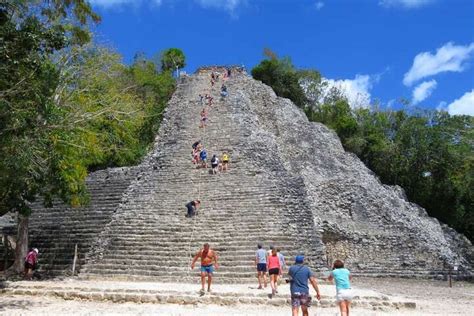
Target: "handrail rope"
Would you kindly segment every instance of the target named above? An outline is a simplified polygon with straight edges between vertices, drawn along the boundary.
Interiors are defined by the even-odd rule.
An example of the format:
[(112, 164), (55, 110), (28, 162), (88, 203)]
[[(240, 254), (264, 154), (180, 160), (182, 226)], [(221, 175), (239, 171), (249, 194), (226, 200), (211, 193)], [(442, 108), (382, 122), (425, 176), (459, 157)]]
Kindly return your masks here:
[[(196, 224), (195, 221), (198, 221), (197, 216), (192, 218), (193, 226), (191, 233), (191, 237), (188, 246), (188, 254), (190, 254), (192, 258), (191, 260), (195, 259), (194, 258), (191, 251), (191, 246), (194, 236)], [(200, 202), (201, 198), (201, 188), (202, 172), (199, 173), (198, 190), (198, 199)], [(203, 124), (203, 131), (200, 136), (200, 140), (204, 140), (204, 136), (206, 136), (206, 124)], [(212, 85), (209, 93), (211, 97), (212, 97), (213, 86)], [(190, 270), (188, 270), (188, 277), (190, 274)], [(217, 100), (216, 98), (216, 102), (217, 104)], [(208, 110), (208, 114), (209, 116), (209, 112)], [(205, 107), (209, 108), (208, 106)]]
[[(192, 259), (191, 258), (191, 262), (194, 258), (193, 253), (192, 255), (191, 247), (194, 236), (196, 224), (197, 216), (193, 216), (193, 218), (191, 220), (193, 224), (192, 226), (191, 237), (189, 241), (188, 248), (188, 254), (190, 254)], [(198, 200), (201, 201), (201, 188), (202, 172), (199, 173), (198, 190)], [(203, 128), (204, 132), (203, 133), (199, 133), (201, 134), (199, 139), (203, 140), (203, 135), (206, 135), (206, 126), (207, 125), (203, 124)], [(190, 276), (190, 274), (191, 270), (188, 270), (188, 276)]]

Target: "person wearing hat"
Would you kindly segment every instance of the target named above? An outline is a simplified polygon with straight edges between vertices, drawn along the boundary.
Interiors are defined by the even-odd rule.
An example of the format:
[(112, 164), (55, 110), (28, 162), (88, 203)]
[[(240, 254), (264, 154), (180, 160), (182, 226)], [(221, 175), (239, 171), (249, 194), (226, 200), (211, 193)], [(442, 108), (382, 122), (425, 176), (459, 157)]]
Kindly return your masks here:
[(32, 248), (25, 258), (25, 262), (24, 267), (25, 265), (24, 274), (24, 278), (28, 280), (31, 280), (33, 275), (33, 271), (36, 269), (37, 259), (39, 252), (37, 248)]
[(300, 306), (304, 316), (308, 316), (309, 314), (308, 309), (311, 305), (311, 297), (309, 293), (308, 281), (310, 282), (316, 292), (316, 298), (320, 301), (320, 293), (318, 285), (315, 277), (313, 273), (310, 268), (304, 265), (304, 255), (297, 255), (295, 259), (295, 264), (291, 266), (288, 273), (289, 274), (290, 290), (291, 294), (292, 314), (294, 316), (298, 316)]

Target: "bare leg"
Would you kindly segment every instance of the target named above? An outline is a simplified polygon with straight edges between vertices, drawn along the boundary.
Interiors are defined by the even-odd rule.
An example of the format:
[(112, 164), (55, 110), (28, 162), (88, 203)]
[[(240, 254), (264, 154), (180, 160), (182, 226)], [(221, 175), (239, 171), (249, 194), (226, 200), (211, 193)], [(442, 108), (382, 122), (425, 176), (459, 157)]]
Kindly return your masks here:
[(272, 295), (275, 295), (276, 291), (276, 287), (275, 282), (276, 279), (275, 275), (270, 275), (270, 282), (272, 291)]
[(346, 303), (347, 316), (349, 316), (349, 312), (351, 301), (345, 301)]
[(205, 280), (206, 274), (205, 272), (201, 272), (201, 283), (202, 287), (201, 291), (204, 291), (205, 289)]
[(298, 316), (299, 312), (299, 308), (297, 307), (292, 307), (292, 316)]
[(266, 272), (261, 272), (263, 273), (264, 285), (265, 289), (267, 286), (267, 277)]
[(274, 288), (273, 277), (274, 276), (270, 275), (270, 285), (272, 290), (272, 294), (274, 294)]
[(208, 273), (208, 287), (207, 291), (209, 292), (211, 291), (212, 277), (212, 273)]
[(304, 306), (301, 306), (302, 311), (302, 315), (305, 316), (309, 316), (309, 314), (308, 307)]
[(342, 301), (340, 302), (339, 303), (339, 304), (341, 316), (347, 316), (347, 306), (346, 301)]
[(258, 271), (258, 277), (259, 289), (263, 288), (262, 287), (262, 277), (263, 279), (262, 272), (260, 271)]
[(33, 272), (31, 268), (30, 267), (27, 271), (26, 278), (28, 280), (32, 280), (32, 272)]

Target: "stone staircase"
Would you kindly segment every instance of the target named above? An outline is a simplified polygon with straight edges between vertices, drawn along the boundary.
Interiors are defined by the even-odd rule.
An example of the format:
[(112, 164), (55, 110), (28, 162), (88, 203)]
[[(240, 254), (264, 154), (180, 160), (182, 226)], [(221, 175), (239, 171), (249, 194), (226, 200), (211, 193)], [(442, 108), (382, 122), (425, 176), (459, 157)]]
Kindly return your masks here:
[(123, 193), (136, 177), (139, 168), (118, 168), (92, 172), (86, 181), (90, 196), (90, 203), (87, 207), (75, 208), (67, 207), (57, 201), (52, 208), (44, 208), (40, 202), (33, 205), (34, 211), (30, 219), (30, 246), (40, 249), (39, 264), (39, 270), (42, 274), (52, 276), (71, 274), (76, 244), (78, 248), (78, 256), (76, 264), (77, 272), (84, 262), (85, 255), (103, 228), (116, 210), (123, 197)]
[[(153, 151), (142, 165), (143, 170), (138, 181), (127, 190), (127, 198), (100, 236), (81, 272), (81, 278), (106, 277), (132, 279), (149, 279), (166, 281), (195, 279), (199, 269), (190, 272), (191, 257), (207, 241), (219, 256), (218, 282), (238, 282), (255, 281), (254, 257), (257, 243), (279, 247), (288, 259), (299, 253), (305, 253), (311, 266), (320, 270), (324, 265), (324, 251), (309, 209), (305, 207), (304, 199), (294, 187), (298, 185), (298, 180), (285, 172), (282, 163), (266, 146), (248, 141), (249, 131), (244, 124), (235, 121), (235, 113), (242, 110), (235, 94), (222, 101), (219, 96), (219, 85), (211, 89), (209, 82), (209, 73), (189, 78), (179, 86), (169, 105)], [(210, 158), (215, 152), (220, 157), (223, 151), (228, 151), (231, 157), (230, 170), (214, 175), (210, 174), (210, 169), (197, 168), (191, 164), (191, 144), (198, 139), (202, 141)], [(207, 127), (199, 129), (199, 113), (202, 109), (196, 96), (207, 92), (212, 93), (215, 101), (213, 107), (209, 107), (209, 122)], [(198, 198), (203, 202), (198, 216), (192, 219), (185, 218), (185, 203)], [(230, 90), (237, 89), (238, 78), (232, 78), (227, 83)], [(266, 157), (264, 165), (257, 157)]]
[[(466, 238), (427, 215), (425, 210), (407, 201), (401, 188), (382, 185), (375, 175), (355, 156), (345, 152), (335, 133), (321, 124), (308, 122), (303, 112), (286, 99), (278, 98), (270, 88), (238, 72), (226, 84), (230, 95), (222, 101), (219, 96), (220, 81), (212, 90), (210, 84), (210, 69), (203, 68), (194, 75), (181, 78), (176, 91), (169, 103), (153, 148), (137, 167), (109, 169), (92, 173), (87, 180), (92, 202), (87, 208), (73, 209), (60, 204), (47, 210), (37, 204), (31, 218), (31, 245), (40, 249), (41, 270), (53, 275), (70, 274), (76, 243), (79, 251), (78, 271), (81, 279), (147, 280), (172, 282), (197, 280), (198, 268), (191, 272), (190, 263), (193, 255), (206, 241), (218, 252), (220, 267), (216, 274), (216, 282), (255, 282), (254, 255), (257, 243), (279, 247), (290, 264), (296, 254), (304, 253), (310, 266), (316, 271), (325, 271), (333, 259), (343, 259), (354, 274), (377, 276), (420, 277), (444, 277), (453, 263), (459, 266), (457, 277), (467, 279), (473, 276), (474, 247)], [(191, 145), (200, 138), (210, 156), (227, 151), (231, 156), (230, 170), (213, 176), (207, 169), (196, 168), (191, 162)], [(199, 128), (201, 106), (198, 94), (213, 94), (215, 106), (209, 109), (209, 122), (207, 128)], [(191, 219), (185, 218), (185, 203), (200, 198), (202, 206), (197, 217)]]

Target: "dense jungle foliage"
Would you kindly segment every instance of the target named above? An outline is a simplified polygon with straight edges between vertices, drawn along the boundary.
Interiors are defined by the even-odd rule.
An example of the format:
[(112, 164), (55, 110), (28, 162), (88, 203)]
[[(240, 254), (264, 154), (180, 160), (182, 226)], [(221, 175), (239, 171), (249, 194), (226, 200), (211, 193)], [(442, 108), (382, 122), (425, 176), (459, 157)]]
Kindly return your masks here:
[[(28, 214), (28, 203), (40, 195), (49, 203), (55, 195), (76, 206), (87, 202), (84, 180), (88, 171), (104, 167), (129, 165), (137, 163), (150, 145), (158, 128), (163, 110), (175, 87), (175, 82), (170, 69), (160, 71), (161, 65), (143, 57), (136, 58), (132, 65), (124, 64), (120, 55), (109, 48), (92, 43), (88, 25), (100, 20), (86, 1), (13, 1), (0, 6), (0, 36), (3, 40), (0, 49), (0, 214), (12, 209)], [(174, 48), (171, 52), (180, 56), (180, 66), (184, 65), (184, 53)]]

